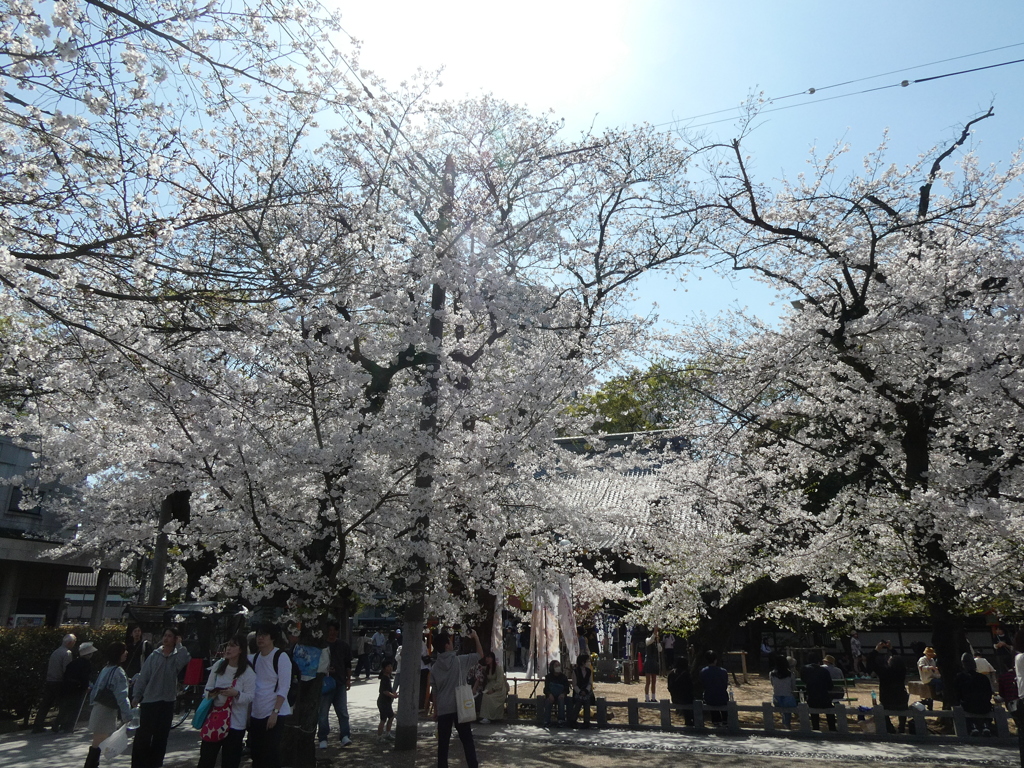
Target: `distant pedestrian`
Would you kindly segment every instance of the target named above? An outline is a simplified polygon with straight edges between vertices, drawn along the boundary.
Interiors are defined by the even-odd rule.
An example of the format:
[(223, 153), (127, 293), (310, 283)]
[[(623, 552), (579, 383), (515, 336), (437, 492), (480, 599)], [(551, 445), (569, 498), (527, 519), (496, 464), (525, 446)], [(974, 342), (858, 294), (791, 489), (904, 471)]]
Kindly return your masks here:
[[(72, 634), (66, 634), (58, 648), (52, 652), (49, 658), (41, 698), (33, 728), (33, 733), (42, 733), (45, 729), (45, 720), (49, 711), (60, 698), (64, 677), (64, 672), (73, 659), (72, 649), (78, 639)], [(57, 724), (52, 729), (57, 731)]]
[(643, 662), (643, 669), (645, 677), (645, 702), (657, 702), (656, 694), (657, 682), (660, 671), (660, 643), (659, 630), (657, 626), (645, 641), (645, 654)]
[(328, 626), (327, 647), (330, 659), (328, 673), (332, 680), (331, 684), (325, 679), (321, 698), (318, 728), (319, 748), (327, 749), (327, 740), (330, 729), (329, 717), (332, 706), (338, 720), (341, 746), (345, 747), (351, 744), (351, 733), (347, 700), (348, 692), (351, 687), (352, 664), (352, 655), (348, 644), (340, 637), (340, 624), (336, 621), (331, 621)]
[(664, 656), (664, 665), (666, 669), (670, 669), (674, 666), (675, 646), (676, 638), (672, 633), (665, 635), (662, 641), (662, 645)]
[(106, 665), (99, 675), (89, 697), (91, 708), (88, 727), (94, 736), (83, 768), (98, 768), (101, 755), (100, 744), (108, 738), (117, 728), (118, 717), (122, 723), (130, 722), (134, 715), (128, 699), (128, 681), (121, 666), (127, 658), (127, 650), (124, 643), (116, 642), (108, 646), (105, 653)]
[(858, 631), (852, 630), (850, 634), (850, 653), (853, 666), (853, 672), (856, 677), (863, 678), (868, 676), (865, 671), (862, 644), (860, 640)]
[(163, 763), (174, 712), (179, 675), (191, 659), (189, 652), (182, 646), (180, 631), (175, 627), (168, 627), (162, 635), (160, 647), (149, 656), (143, 666), (132, 692), (133, 702), (139, 708), (140, 724), (135, 733), (132, 749), (132, 768), (160, 768)]
[(93, 671), (92, 658), (97, 649), (92, 642), (83, 642), (77, 650), (77, 657), (68, 666), (65, 671), (58, 714), (55, 726), (57, 732), (73, 733), (92, 680)]
[(380, 718), (377, 731), (378, 741), (383, 742), (393, 738), (391, 730), (395, 715), (393, 704), (398, 695), (393, 689), (393, 682), (392, 678), (393, 666), (391, 659), (385, 659), (382, 663), (382, 668), (379, 678), (379, 684), (377, 706)]
[(354, 678), (358, 680), (361, 670), (365, 669), (366, 679), (369, 679), (371, 674), (369, 661), (371, 644), (365, 629), (362, 629), (353, 641), (353, 651), (356, 657), (356, 666), (354, 674)]

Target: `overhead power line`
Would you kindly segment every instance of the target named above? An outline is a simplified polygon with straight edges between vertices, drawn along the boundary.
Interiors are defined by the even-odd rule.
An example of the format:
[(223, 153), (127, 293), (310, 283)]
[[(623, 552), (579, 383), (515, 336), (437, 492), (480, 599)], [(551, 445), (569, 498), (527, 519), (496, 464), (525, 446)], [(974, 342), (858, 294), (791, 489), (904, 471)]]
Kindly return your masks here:
[[(1024, 58), (1000, 63), (911, 80), (907, 79), (900, 82), (803, 102), (761, 110), (761, 114), (838, 99), (891, 88), (902, 87), (931, 81), (1024, 62)], [(1024, 43), (1018, 43), (913, 66), (874, 75), (857, 78), (817, 88), (813, 87), (803, 91), (768, 99), (767, 104), (773, 104), (793, 97), (812, 95), (830, 89), (935, 65), (941, 63), (967, 58), (1010, 48), (1024, 46)], [(740, 107), (731, 107), (660, 123), (654, 126), (676, 125), (701, 118), (730, 112), (735, 113)], [(734, 120), (735, 116), (686, 126), (690, 128), (696, 128)]]

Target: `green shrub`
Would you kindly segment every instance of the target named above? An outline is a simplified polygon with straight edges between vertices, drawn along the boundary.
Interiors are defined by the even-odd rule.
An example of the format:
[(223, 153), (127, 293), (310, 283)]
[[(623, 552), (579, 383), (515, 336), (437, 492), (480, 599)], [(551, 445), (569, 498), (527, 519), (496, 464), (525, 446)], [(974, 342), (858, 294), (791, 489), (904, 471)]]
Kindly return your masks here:
[(97, 670), (105, 664), (104, 649), (111, 643), (125, 640), (126, 628), (122, 625), (109, 625), (99, 629), (86, 626), (0, 629), (0, 713), (20, 718), (29, 716), (30, 711), (38, 702), (45, 678), (48, 659), (54, 650), (59, 647), (65, 635), (69, 633), (76, 635), (79, 642), (92, 641), (100, 651), (92, 657)]

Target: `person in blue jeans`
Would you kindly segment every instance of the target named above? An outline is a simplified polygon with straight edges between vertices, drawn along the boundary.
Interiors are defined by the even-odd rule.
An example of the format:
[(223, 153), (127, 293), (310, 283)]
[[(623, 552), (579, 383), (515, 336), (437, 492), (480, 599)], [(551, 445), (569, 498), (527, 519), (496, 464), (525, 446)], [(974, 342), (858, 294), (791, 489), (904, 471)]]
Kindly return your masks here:
[[(795, 679), (786, 656), (782, 653), (774, 655), (774, 668), (770, 671), (769, 676), (773, 691), (773, 706), (778, 707), (788, 708), (797, 706), (794, 684)], [(782, 712), (783, 726), (788, 729), (791, 725), (793, 712)]]
[[(351, 744), (351, 738), (347, 700), (347, 693), (351, 685), (351, 670), (352, 656), (348, 644), (340, 638), (340, 624), (336, 621), (331, 621), (328, 626), (328, 649), (330, 656), (329, 676), (334, 680), (333, 689), (328, 691), (321, 696), (321, 702), (318, 726), (319, 748), (327, 749), (327, 738), (330, 731), (329, 717), (332, 706), (338, 719), (340, 740), (343, 747)], [(325, 689), (328, 687), (325, 679)]]

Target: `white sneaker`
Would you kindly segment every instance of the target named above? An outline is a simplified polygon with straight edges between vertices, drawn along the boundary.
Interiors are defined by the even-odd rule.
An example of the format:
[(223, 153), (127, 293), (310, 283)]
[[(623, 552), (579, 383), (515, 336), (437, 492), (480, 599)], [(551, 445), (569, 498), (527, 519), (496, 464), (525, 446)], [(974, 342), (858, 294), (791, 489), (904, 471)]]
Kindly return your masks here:
[(319, 748), (322, 749), (326, 749), (328, 745), (327, 741), (322, 739), (319, 743)]
[(341, 746), (344, 747), (350, 745), (352, 742), (349, 736), (344, 736), (341, 740)]
[(480, 724), (490, 724), (491, 722), (489, 719), (485, 718), (481, 718), (479, 721)]

